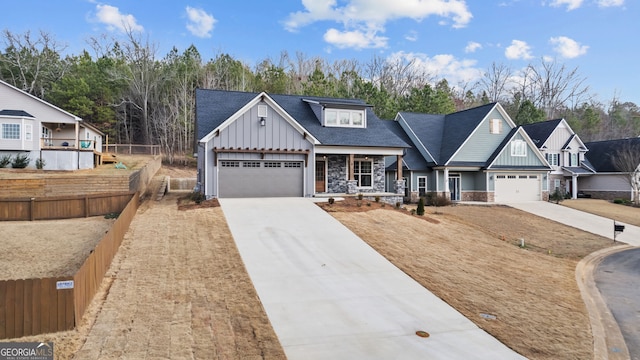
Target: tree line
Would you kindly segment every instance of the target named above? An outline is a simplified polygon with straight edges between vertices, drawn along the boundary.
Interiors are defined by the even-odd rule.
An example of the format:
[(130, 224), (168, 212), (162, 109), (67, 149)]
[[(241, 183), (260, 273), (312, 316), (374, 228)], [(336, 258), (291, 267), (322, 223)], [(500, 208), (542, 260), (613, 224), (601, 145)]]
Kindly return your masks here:
[(598, 102), (590, 92), (587, 81), (576, 68), (570, 68), (556, 61), (539, 61), (517, 70), (495, 62), (485, 70), (482, 78), (478, 82), (453, 84), (426, 71), (411, 59), (374, 57), (365, 63), (355, 60), (329, 61), (299, 53), (292, 55), (285, 51), (277, 59), (266, 58), (252, 67), (224, 52), (204, 62), (196, 47), (192, 46), (181, 52), (175, 47), (159, 58), (157, 45), (130, 31), (124, 40), (116, 41), (105, 36), (90, 39), (85, 50), (76, 55), (65, 55), (66, 47), (46, 32), (17, 34), (5, 29), (2, 34), (4, 49), (0, 54), (0, 79), (88, 121), (110, 136), (110, 142), (160, 145), (164, 154), (172, 161), (175, 155), (192, 153), (194, 143), (195, 89), (199, 88), (362, 99), (373, 106), (376, 113), (381, 119), (393, 119), (398, 111), (444, 114), (492, 102), (500, 102), (518, 125), (564, 117), (584, 141), (590, 141), (640, 136), (640, 108), (634, 103), (612, 99), (606, 104)]

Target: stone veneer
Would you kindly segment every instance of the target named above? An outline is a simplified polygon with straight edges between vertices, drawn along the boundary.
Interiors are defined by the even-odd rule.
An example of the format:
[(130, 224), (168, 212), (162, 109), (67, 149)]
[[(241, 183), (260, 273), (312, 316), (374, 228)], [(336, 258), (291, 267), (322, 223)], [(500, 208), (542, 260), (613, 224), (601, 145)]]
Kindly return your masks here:
[(347, 177), (347, 167), (348, 155), (331, 155), (327, 157), (327, 193), (344, 193), (348, 194), (363, 193), (381, 193), (385, 192), (385, 170), (384, 157), (380, 156), (372, 157), (373, 161), (373, 187), (369, 188), (360, 188), (348, 182)]

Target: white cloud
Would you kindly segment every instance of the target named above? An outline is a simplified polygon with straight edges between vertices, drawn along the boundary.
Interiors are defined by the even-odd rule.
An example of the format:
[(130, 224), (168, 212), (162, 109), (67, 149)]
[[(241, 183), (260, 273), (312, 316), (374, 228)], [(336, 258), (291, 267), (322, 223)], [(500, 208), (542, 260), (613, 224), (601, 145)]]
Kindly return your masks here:
[(584, 0), (551, 0), (550, 5), (554, 7), (560, 7), (566, 5), (567, 7), (567, 11), (575, 10), (581, 6)]
[(207, 38), (211, 37), (211, 33), (217, 20), (211, 15), (207, 13), (202, 9), (193, 8), (187, 5), (186, 10), (188, 21), (186, 26), (189, 31), (195, 36), (202, 38)]
[(589, 47), (581, 44), (570, 38), (563, 36), (553, 37), (548, 41), (554, 46), (554, 51), (558, 53), (561, 57), (569, 59), (574, 58), (586, 54)]
[(531, 52), (531, 48), (526, 42), (519, 40), (512, 40), (511, 45), (506, 48), (505, 52), (505, 56), (509, 59), (529, 59), (533, 58)]
[(415, 31), (411, 31), (405, 35), (405, 39), (409, 41), (414, 42), (418, 40), (418, 33)]
[(96, 17), (98, 21), (106, 25), (109, 31), (119, 30), (120, 32), (135, 31), (141, 32), (144, 31), (143, 26), (139, 25), (133, 15), (129, 14), (122, 14), (118, 8), (113, 6), (108, 5), (96, 4)]
[(305, 10), (289, 14), (284, 23), (285, 28), (290, 31), (295, 31), (310, 24), (321, 21), (329, 21), (343, 24), (342, 30), (330, 29), (325, 36), (333, 36), (339, 33), (352, 36), (359, 34), (371, 39), (378, 39), (373, 43), (378, 43), (380, 39), (386, 39), (377, 35), (378, 32), (384, 32), (385, 24), (389, 21), (406, 18), (416, 21), (420, 21), (430, 16), (437, 16), (447, 20), (445, 24), (451, 22), (451, 26), (455, 28), (465, 27), (473, 17), (464, 0), (366, 0), (352, 0), (340, 1), (339, 5), (337, 0), (301, 0)]
[(446, 78), (449, 84), (453, 86), (460, 83), (469, 83), (479, 80), (483, 75), (483, 69), (476, 68), (477, 60), (461, 59), (456, 59), (453, 55), (447, 54), (441, 54), (430, 57), (423, 53), (416, 53), (400, 51), (392, 54), (388, 57), (389, 61), (400, 59), (407, 62), (412, 62), (415, 67), (421, 70), (426, 74), (441, 79)]
[(619, 7), (624, 5), (624, 0), (598, 0), (597, 3), (599, 7)]
[(352, 31), (341, 31), (331, 28), (324, 35), (324, 40), (329, 43), (339, 48), (353, 48), (357, 49), (372, 48), (379, 48), (386, 47), (388, 39), (389, 38), (377, 36), (375, 32), (373, 31), (366, 32), (358, 30)]
[(481, 44), (476, 42), (470, 41), (464, 49), (465, 53), (472, 53), (480, 49), (482, 49), (482, 45)]

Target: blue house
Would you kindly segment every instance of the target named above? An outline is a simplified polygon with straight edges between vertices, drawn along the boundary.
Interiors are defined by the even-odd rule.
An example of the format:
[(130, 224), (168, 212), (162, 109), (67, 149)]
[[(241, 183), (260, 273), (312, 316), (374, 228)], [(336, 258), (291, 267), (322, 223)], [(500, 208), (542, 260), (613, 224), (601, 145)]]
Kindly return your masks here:
[[(394, 121), (386, 123), (389, 130), (411, 145), (400, 159), (387, 158), (387, 175), (389, 179), (402, 177), (405, 181), (404, 198), (409, 201), (416, 201), (420, 197), (430, 193), (447, 197), (453, 201), (505, 202), (548, 200), (548, 173), (551, 169), (548, 163), (522, 127), (517, 127), (499, 103), (493, 103), (446, 115), (425, 114), (402, 112), (398, 113)], [(400, 167), (397, 161), (402, 161)]]

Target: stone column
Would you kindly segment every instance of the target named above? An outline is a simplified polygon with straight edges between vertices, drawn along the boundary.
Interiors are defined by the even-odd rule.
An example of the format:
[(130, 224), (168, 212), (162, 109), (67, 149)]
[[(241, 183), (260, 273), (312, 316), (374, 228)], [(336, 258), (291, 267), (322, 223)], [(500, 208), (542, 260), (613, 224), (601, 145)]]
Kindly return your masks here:
[(403, 197), (404, 195), (404, 191), (405, 181), (404, 179), (400, 179), (395, 181), (395, 193), (398, 194), (402, 194)]

